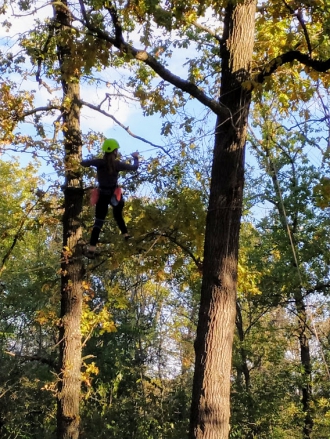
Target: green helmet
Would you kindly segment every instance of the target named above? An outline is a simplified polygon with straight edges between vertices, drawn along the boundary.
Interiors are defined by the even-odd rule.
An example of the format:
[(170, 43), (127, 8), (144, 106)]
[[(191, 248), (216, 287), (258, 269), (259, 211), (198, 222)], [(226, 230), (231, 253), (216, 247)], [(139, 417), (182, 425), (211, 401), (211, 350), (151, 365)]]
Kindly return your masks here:
[(102, 151), (105, 152), (109, 153), (114, 151), (115, 150), (120, 148), (119, 143), (114, 139), (107, 139), (103, 142), (102, 147)]

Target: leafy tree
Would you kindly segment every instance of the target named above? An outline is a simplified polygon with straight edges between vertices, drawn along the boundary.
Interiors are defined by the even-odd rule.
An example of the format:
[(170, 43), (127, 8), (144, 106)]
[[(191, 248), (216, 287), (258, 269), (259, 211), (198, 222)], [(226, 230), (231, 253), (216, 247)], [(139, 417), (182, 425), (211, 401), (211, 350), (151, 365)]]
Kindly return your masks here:
[[(137, 438), (154, 437), (178, 438), (187, 434), (192, 366), (192, 347), (196, 321), (197, 296), (200, 285), (200, 258), (202, 253), (205, 207), (201, 193), (186, 186), (188, 179), (183, 171), (183, 164), (158, 162), (157, 158), (145, 176), (140, 174), (140, 179), (159, 179), (157, 167), (162, 176), (163, 191), (155, 197), (129, 200), (134, 209), (126, 208), (130, 229), (134, 231), (135, 241), (118, 253), (119, 242), (112, 229), (111, 221), (101, 237), (101, 261), (94, 265), (91, 288), (96, 292), (90, 304), (99, 310), (106, 306), (110, 311), (117, 331), (102, 335), (95, 327), (95, 335), (86, 346), (84, 356), (94, 355), (98, 372), (86, 392), (86, 399), (83, 408), (84, 418), (82, 434), (87, 437), (95, 431), (101, 418), (107, 426), (100, 436), (111, 433), (114, 437), (131, 437), (133, 430)], [(194, 223), (189, 219), (195, 217)]]
[(1, 265), (1, 275), (0, 352), (2, 367), (0, 377), (0, 424), (1, 437), (7, 438), (16, 437), (51, 437), (55, 427), (53, 420), (55, 411), (52, 389), (53, 376), (56, 366), (56, 355), (54, 349), (56, 342), (56, 325), (57, 315), (53, 305), (58, 299), (58, 276), (54, 267), (59, 249), (56, 244), (56, 240), (50, 241), (48, 236), (55, 236), (58, 223), (54, 217), (49, 221), (48, 212), (53, 210), (56, 205), (49, 194), (40, 192), (40, 187), (44, 182), (36, 177), (37, 167), (30, 165), (21, 169), (18, 163), (13, 160), (9, 163), (0, 161), (2, 194), (0, 206), (2, 244)]
[[(316, 23), (321, 11), (326, 12), (319, 3), (313, 7), (302, 2), (292, 3), (274, 1), (268, 9), (263, 5), (257, 8), (257, 1), (227, 1), (213, 6), (206, 2), (184, 4), (175, 2), (168, 5), (138, 3), (124, 7), (111, 2), (104, 5), (105, 20), (98, 12), (85, 9), (85, 3), (80, 2), (85, 25), (98, 38), (108, 41), (120, 50), (124, 56), (142, 61), (163, 79), (176, 87), (175, 95), (180, 96), (181, 91), (187, 92), (216, 113), (217, 117), (208, 214), (206, 222), (202, 293), (196, 344), (196, 362), (193, 392), (190, 438), (227, 438), (229, 430), (229, 396), (231, 349), (235, 319), (235, 299), (239, 235), (244, 177), (244, 156), (247, 122), (252, 88), (288, 63), (298, 61), (296, 70), (297, 74), (305, 69), (307, 74), (312, 70), (323, 72), (329, 68), (327, 41), (318, 38), (320, 28)], [(149, 30), (151, 18), (158, 26), (167, 30), (178, 29), (179, 33), (185, 29), (194, 29), (196, 18), (202, 16), (208, 6), (219, 19), (219, 26), (222, 31), (222, 37), (217, 37), (216, 32), (206, 30), (206, 34), (213, 37), (218, 45), (219, 63), (211, 62), (210, 71), (217, 75), (221, 63), (221, 81), (217, 83), (220, 96), (219, 103), (205, 94), (200, 85), (200, 80), (205, 78), (201, 64), (190, 62), (189, 81), (183, 80), (168, 70), (159, 58), (159, 47), (152, 47), (150, 52), (137, 49), (124, 39), (124, 31), (131, 27), (130, 14), (134, 14)], [(157, 109), (157, 102), (139, 86), (136, 94), (146, 103), (151, 103), (152, 108)], [(288, 93), (288, 87), (281, 95), (284, 104), (288, 106), (289, 96), (296, 101), (303, 98), (301, 93)], [(257, 59), (255, 75), (252, 71), (255, 30), (258, 31), (256, 51)], [(270, 47), (267, 32), (271, 34), (276, 43)], [(311, 19), (311, 26), (307, 26), (303, 13)], [(292, 83), (284, 77), (284, 87)], [(151, 46), (151, 37), (143, 41)], [(261, 56), (267, 60), (265, 64), (260, 63)], [(271, 31), (270, 19), (275, 24)], [(283, 68), (283, 75), (290, 70)], [(197, 29), (206, 28), (196, 24)], [(295, 50), (298, 44), (301, 50)], [(294, 30), (298, 25), (300, 31)], [(292, 25), (295, 19), (297, 26)]]
[[(284, 305), (287, 312), (292, 313), (286, 330), (290, 337), (297, 341), (298, 351), (294, 345), (286, 348), (294, 358), (292, 371), (288, 371), (293, 389), (288, 404), (297, 416), (293, 426), (285, 420), (286, 429), (296, 429), (298, 424), (302, 430), (296, 433), (298, 437), (320, 437), (321, 431), (313, 433), (313, 426), (317, 417), (315, 410), (318, 397), (312, 389), (313, 384), (312, 376), (313, 370), (319, 368), (320, 357), (312, 354), (313, 339), (318, 333), (308, 310), (311, 305), (325, 299), (319, 296), (320, 292), (327, 294), (329, 286), (328, 281), (327, 244), (321, 245), (317, 237), (319, 233), (326, 233), (328, 220), (320, 210), (315, 208), (312, 189), (318, 177), (318, 169), (309, 165), (309, 161), (304, 151), (313, 141), (312, 137), (302, 136), (301, 129), (293, 130), (288, 134), (282, 118), (279, 114), (275, 124), (269, 117), (269, 108), (263, 105), (264, 118), (260, 129), (263, 137), (260, 141), (254, 136), (251, 141), (260, 164), (267, 173), (269, 180), (258, 181), (258, 177), (249, 182), (259, 201), (268, 201), (275, 208), (259, 223), (260, 235), (256, 230), (249, 233), (248, 238), (255, 246), (244, 266), (254, 270), (248, 275), (243, 271), (243, 279), (247, 278), (245, 289), (250, 296), (256, 295), (252, 306), (258, 305), (255, 323), (262, 318), (272, 306)], [(244, 376), (246, 389), (255, 404), (254, 394), (251, 390), (251, 372), (255, 367), (255, 363), (251, 358), (255, 349), (246, 349), (246, 337), (251, 324), (247, 323), (248, 329), (244, 330), (242, 314), (245, 310), (239, 307), (237, 317), (239, 339), (241, 344), (239, 357), (241, 362), (238, 377)], [(250, 435), (254, 436), (253, 426), (255, 425), (260, 435), (260, 421), (255, 420), (255, 410), (250, 411)], [(284, 431), (277, 427), (277, 434), (284, 436)], [(296, 398), (295, 389), (299, 389), (300, 399)], [(268, 428), (274, 423), (274, 419), (268, 423)], [(286, 365), (280, 365), (283, 371)], [(266, 437), (271, 432), (265, 431)], [(271, 294), (267, 295), (270, 287)]]
[[(264, 89), (278, 87), (283, 110), (312, 95), (304, 85), (305, 75), (313, 81), (323, 80), (326, 85), (327, 77), (317, 74), (328, 69), (328, 42), (320, 36), (327, 27), (327, 6), (317, 3), (313, 6), (304, 2), (290, 3), (275, 0), (267, 9), (263, 4), (257, 10), (257, 1), (247, 1), (189, 4), (175, 3), (162, 5), (136, 2), (128, 5), (102, 4), (90, 4), (92, 9), (84, 9), (89, 3), (80, 2), (83, 18), (77, 17), (89, 30), (81, 38), (90, 43), (95, 53), (95, 48), (101, 39), (119, 50), (118, 64), (136, 59), (144, 62), (148, 67), (141, 67), (136, 85), (136, 96), (140, 98), (147, 115), (157, 110), (173, 112), (185, 103), (182, 91), (198, 99), (215, 113), (217, 117), (209, 205), (206, 224), (201, 305), (196, 347), (196, 364), (191, 422), (191, 438), (228, 438), (229, 424), (229, 394), (231, 351), (234, 329), (236, 308), (235, 304), (238, 246), (244, 176), (244, 157), (247, 120), (253, 87), (256, 99), (263, 89), (256, 86), (265, 82)], [(199, 60), (190, 60), (188, 69), (189, 81), (183, 80), (169, 71), (165, 66), (166, 58), (172, 48), (168, 39), (163, 45), (158, 37), (149, 54), (146, 50), (136, 50), (123, 36), (134, 27), (134, 22), (141, 23), (144, 31), (142, 41), (147, 48), (151, 46), (152, 35), (152, 19), (157, 26), (165, 31), (176, 30), (179, 36), (173, 44), (183, 47), (189, 45), (189, 41), (195, 40), (197, 49), (204, 49), (203, 42), (211, 43), (210, 53), (206, 50)], [(212, 6), (223, 36), (194, 22)], [(165, 81), (169, 81), (176, 87), (174, 98), (166, 96), (164, 82), (160, 82), (155, 92), (148, 77), (150, 67)], [(188, 131), (193, 123), (186, 118), (183, 127)], [(75, 64), (76, 59), (70, 59), (78, 73), (83, 64)], [(210, 98), (202, 88), (204, 85), (215, 98)], [(109, 65), (109, 58), (106, 54), (102, 65)], [(164, 125), (164, 132), (168, 132), (172, 126)], [(87, 52), (83, 52), (79, 59), (87, 58)], [(290, 62), (294, 63), (295, 69), (286, 66)], [(269, 44), (270, 38), (275, 40), (277, 44)], [(91, 33), (98, 38), (91, 41)], [(254, 46), (254, 33), (258, 43)], [(252, 57), (255, 48), (255, 65)], [(310, 23), (306, 23), (305, 17), (310, 18)], [(259, 59), (267, 59), (262, 65)], [(215, 77), (215, 81), (207, 81), (211, 77)], [(324, 16), (321, 24), (318, 18)], [(300, 87), (293, 86), (297, 81)], [(272, 74), (272, 79), (265, 80)]]

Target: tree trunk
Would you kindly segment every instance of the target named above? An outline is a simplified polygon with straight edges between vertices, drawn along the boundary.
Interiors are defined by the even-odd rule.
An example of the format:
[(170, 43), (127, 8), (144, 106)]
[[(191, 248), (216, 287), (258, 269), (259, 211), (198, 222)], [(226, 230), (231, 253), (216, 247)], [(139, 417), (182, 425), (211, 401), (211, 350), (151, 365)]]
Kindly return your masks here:
[[(239, 354), (240, 352), (241, 363), (237, 367), (237, 379), (238, 385), (248, 393), (250, 392), (250, 383), (251, 379), (250, 375), (250, 371), (248, 367), (248, 361), (246, 352), (242, 344), (244, 343), (245, 337), (243, 326), (243, 320), (240, 306), (237, 301), (236, 308), (236, 327), (240, 343)], [(244, 385), (243, 382), (243, 374), (244, 376)]]
[(237, 301), (236, 308), (236, 328), (240, 344), (239, 352), (241, 362), (236, 366), (237, 374), (237, 387), (238, 393), (245, 393), (247, 419), (248, 427), (245, 431), (244, 439), (256, 439), (260, 433), (260, 425), (255, 421), (256, 410), (253, 392), (251, 392), (251, 381), (250, 370), (248, 366), (248, 359), (246, 351), (243, 345), (245, 339), (245, 335), (243, 325), (243, 318), (240, 305)]
[(310, 355), (310, 351), (308, 334), (310, 333), (307, 323), (307, 316), (306, 309), (301, 289), (300, 287), (294, 294), (295, 306), (296, 306), (298, 322), (298, 335), (299, 339), (300, 353), (302, 380), (301, 390), (302, 394), (302, 401), (304, 416), (303, 435), (303, 439), (310, 439), (313, 427), (312, 401), (311, 382), (312, 367)]
[(209, 206), (206, 223), (203, 276), (199, 317), (195, 346), (196, 358), (193, 388), (189, 439), (227, 439), (229, 434), (230, 404), (230, 381), (233, 337), (235, 326), (238, 249), (244, 178), (244, 160), (247, 120), (251, 96), (249, 91), (242, 84), (250, 78), (250, 70), (253, 50), (256, 4), (256, 0), (246, 0), (238, 2), (230, 2), (225, 11), (224, 32), (224, 41), (222, 49), (222, 71), (220, 103), (228, 109), (229, 117), (225, 119), (219, 116), (216, 123), (215, 140), (210, 192)]
[(61, 80), (63, 92), (63, 130), (65, 154), (64, 212), (63, 219), (63, 246), (61, 266), (61, 301), (59, 339), (59, 369), (57, 403), (57, 439), (77, 439), (79, 435), (79, 411), (81, 380), (80, 376), (81, 366), (81, 332), (80, 328), (82, 309), (82, 281), (84, 270), (81, 251), (81, 246), (77, 244), (82, 235), (80, 216), (82, 210), (83, 194), (79, 165), (81, 158), (80, 111), (79, 100), (80, 96), (79, 77), (72, 69), (74, 54), (72, 33), (68, 32), (70, 21), (70, 16), (65, 2), (62, 3), (66, 6), (54, 5), (54, 15), (57, 26), (56, 34), (57, 38), (57, 49), (61, 72)]

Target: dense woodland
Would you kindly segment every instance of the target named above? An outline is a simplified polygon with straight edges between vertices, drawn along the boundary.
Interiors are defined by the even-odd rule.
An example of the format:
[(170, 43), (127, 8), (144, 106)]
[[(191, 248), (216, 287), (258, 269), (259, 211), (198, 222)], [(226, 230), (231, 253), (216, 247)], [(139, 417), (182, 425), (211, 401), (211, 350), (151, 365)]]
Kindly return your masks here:
[[(0, 248), (0, 438), (9, 439), (328, 439), (330, 430), (330, 216), (329, 134), (330, 2), (285, 0), (174, 1), (59, 1), (49, 4), (33, 1), (3, 1), (0, 8), (2, 27), (0, 53), (0, 187)], [(110, 214), (102, 232), (98, 258), (89, 262), (82, 254), (93, 223), (93, 209), (89, 203), (90, 189), (95, 185), (95, 173), (80, 166), (82, 156), (99, 154), (101, 141), (116, 128), (141, 147), (141, 165), (136, 174), (123, 175), (121, 182), (126, 198), (125, 217), (134, 239), (124, 243)], [(145, 123), (131, 128), (120, 120), (119, 108), (134, 108)], [(82, 113), (90, 118), (107, 117), (110, 123), (101, 132), (90, 129)], [(151, 138), (148, 127), (161, 121), (158, 139)]]

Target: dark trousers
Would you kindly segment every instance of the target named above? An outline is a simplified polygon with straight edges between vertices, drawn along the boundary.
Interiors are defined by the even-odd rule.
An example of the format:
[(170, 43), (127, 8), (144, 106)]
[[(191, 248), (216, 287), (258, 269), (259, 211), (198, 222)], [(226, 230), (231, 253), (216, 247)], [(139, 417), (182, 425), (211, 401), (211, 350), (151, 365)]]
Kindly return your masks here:
[[(96, 246), (99, 238), (100, 233), (104, 223), (104, 221), (108, 212), (110, 202), (112, 194), (100, 192), (99, 198), (96, 204), (95, 213), (95, 220), (93, 228), (91, 235), (90, 244), (92, 246)], [(122, 234), (127, 233), (127, 228), (123, 218), (122, 213), (124, 205), (124, 201), (122, 197), (117, 206), (113, 207), (113, 215), (116, 222)]]

